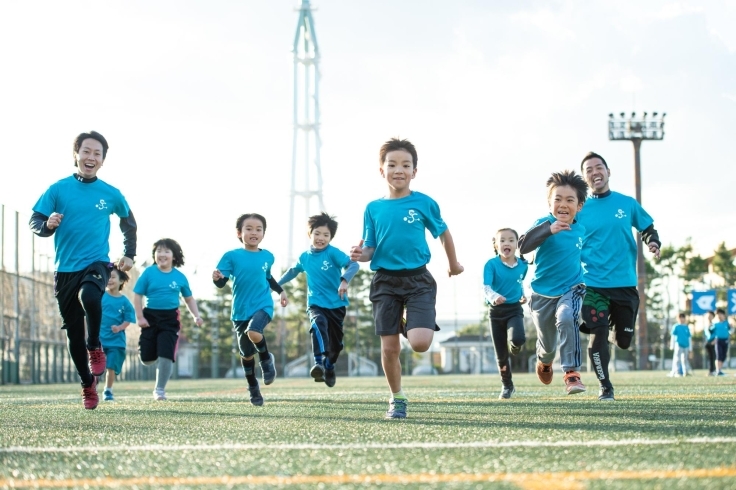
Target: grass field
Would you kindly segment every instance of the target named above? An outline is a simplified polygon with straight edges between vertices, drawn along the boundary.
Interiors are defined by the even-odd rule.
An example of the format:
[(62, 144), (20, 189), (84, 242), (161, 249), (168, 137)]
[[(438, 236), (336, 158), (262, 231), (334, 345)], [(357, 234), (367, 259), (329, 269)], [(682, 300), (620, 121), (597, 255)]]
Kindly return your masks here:
[[(542, 386), (533, 374), (514, 375), (518, 393), (510, 400), (497, 400), (500, 382), (497, 376), (405, 377), (404, 388), (410, 400), (408, 420), (383, 421), (388, 400), (383, 378), (340, 378), (332, 390), (306, 379), (281, 379), (262, 389), (266, 404), (255, 408), (248, 401), (244, 380), (170, 381), (167, 402), (152, 401), (152, 382), (119, 383), (115, 388), (117, 402), (102, 402), (96, 411), (83, 410), (77, 385), (0, 386), (0, 488), (366, 488), (370, 487), (571, 489), (586, 488), (681, 488), (736, 489), (736, 377), (708, 378), (702, 371), (689, 378), (666, 378), (663, 372), (615, 373), (617, 402), (598, 403), (596, 389), (580, 395), (565, 396), (559, 372), (550, 386)], [(594, 376), (584, 373), (583, 381), (594, 387)]]

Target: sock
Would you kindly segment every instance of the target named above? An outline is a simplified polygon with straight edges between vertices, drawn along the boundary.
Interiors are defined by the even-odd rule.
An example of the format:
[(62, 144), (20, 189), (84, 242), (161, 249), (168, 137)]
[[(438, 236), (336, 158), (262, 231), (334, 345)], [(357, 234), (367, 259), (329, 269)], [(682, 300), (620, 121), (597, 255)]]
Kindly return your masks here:
[(173, 368), (173, 361), (167, 358), (159, 357), (158, 362), (156, 373), (156, 391), (164, 391), (167, 383), (171, 375)]
[(84, 338), (84, 326), (82, 323), (81, 327), (70, 325), (66, 330), (68, 350), (78, 373), (82, 386), (87, 387), (91, 386), (94, 381), (94, 378), (89, 370), (88, 361), (88, 356)]
[(81, 285), (78, 295), (78, 298), (85, 312), (87, 331), (87, 338), (86, 345), (88, 350), (97, 349), (101, 347), (99, 337), (100, 328), (102, 316), (102, 307), (101, 303), (103, 293), (96, 284), (90, 282), (86, 282)]
[(241, 364), (244, 370), (246, 380), (249, 386), (257, 386), (258, 382), (255, 373), (255, 359), (253, 358), (247, 360), (241, 357)]
[(314, 355), (314, 360), (315, 364), (323, 364), (323, 356), (321, 355)]
[(326, 370), (333, 370), (334, 368), (334, 366), (330, 360), (326, 357), (324, 359), (324, 366)]
[(253, 344), (256, 348), (259, 354), (259, 360), (262, 362), (270, 358), (269, 353), (267, 348), (265, 336), (264, 336), (261, 341), (257, 342), (253, 342)]
[(511, 371), (510, 360), (506, 359), (508, 360), (502, 365), (498, 365), (500, 375), (501, 377), (503, 386), (513, 386)]
[(394, 393), (392, 393), (392, 399), (400, 399), (407, 400), (407, 397), (404, 395), (403, 390), (404, 389), (400, 389), (398, 392)]
[(608, 338), (608, 329), (605, 327), (597, 327), (591, 330), (591, 342), (588, 350), (588, 354), (593, 370), (597, 377), (601, 386), (610, 386), (609, 372), (610, 352)]

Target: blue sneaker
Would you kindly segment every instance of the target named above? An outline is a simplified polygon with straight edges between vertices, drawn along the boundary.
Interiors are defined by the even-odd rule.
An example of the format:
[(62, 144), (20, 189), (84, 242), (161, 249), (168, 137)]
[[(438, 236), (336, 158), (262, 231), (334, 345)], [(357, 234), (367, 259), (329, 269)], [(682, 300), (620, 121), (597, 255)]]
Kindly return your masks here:
[(389, 404), (389, 408), (385, 415), (385, 419), (403, 419), (407, 417), (407, 409), (408, 399), (399, 399), (393, 398)]
[(261, 371), (262, 369), (263, 382), (266, 386), (272, 384), (277, 374), (275, 367), (275, 359), (273, 353), (269, 353), (269, 359), (264, 361), (260, 361)]
[(114, 401), (114, 398), (113, 393), (111, 389), (107, 388), (108, 389), (105, 389), (103, 393), (104, 397), (104, 401)]
[(722, 371), (718, 371), (716, 374), (716, 376), (727, 376), (725, 375), (727, 374)]
[(310, 371), (310, 375), (314, 380), (316, 382), (325, 382), (324, 374), (325, 376), (325, 370), (322, 364), (316, 362), (312, 367)]
[(250, 397), (250, 401), (252, 405), (257, 406), (263, 406), (264, 400), (260, 392), (258, 383), (253, 386), (248, 386)]

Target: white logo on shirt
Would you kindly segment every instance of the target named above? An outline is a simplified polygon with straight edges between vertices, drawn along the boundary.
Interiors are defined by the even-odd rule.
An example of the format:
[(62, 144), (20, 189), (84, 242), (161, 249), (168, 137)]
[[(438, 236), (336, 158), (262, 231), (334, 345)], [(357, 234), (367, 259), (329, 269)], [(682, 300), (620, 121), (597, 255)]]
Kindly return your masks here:
[(321, 270), (325, 270), (325, 271), (329, 270), (330, 267), (332, 267), (330, 263), (327, 261), (323, 261), (323, 266), (322, 264)]
[(618, 209), (618, 211), (614, 216), (617, 218), (621, 219), (626, 217), (626, 216), (625, 212), (621, 209)]
[(421, 219), (416, 211), (412, 209), (411, 208), (408, 212), (408, 216), (403, 217), (404, 221), (410, 224), (415, 222), (416, 221), (421, 221)]
[(519, 278), (516, 282), (519, 284), (523, 284), (524, 275), (522, 274), (520, 274)]
[(268, 262), (264, 262), (264, 266), (263, 264), (262, 269), (265, 273), (266, 272), (268, 271)]
[(100, 204), (96, 204), (95, 207), (100, 210), (107, 209), (107, 207), (106, 203), (102, 198), (99, 203)]
[(578, 249), (582, 250), (583, 246), (582, 236), (577, 239), (579, 240), (576, 246)]
[(581, 266), (583, 271), (583, 274), (587, 274), (588, 272), (586, 268), (587, 264), (588, 263), (581, 262)]
[(178, 289), (179, 287), (176, 281), (172, 281), (172, 283), (168, 286), (172, 289)]

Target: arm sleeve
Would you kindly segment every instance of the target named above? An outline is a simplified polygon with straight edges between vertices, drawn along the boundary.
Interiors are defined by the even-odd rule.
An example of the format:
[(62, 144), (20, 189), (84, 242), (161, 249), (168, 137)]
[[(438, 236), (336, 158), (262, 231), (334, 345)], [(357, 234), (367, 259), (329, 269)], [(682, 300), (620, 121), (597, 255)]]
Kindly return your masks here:
[(287, 283), (294, 279), (298, 276), (299, 272), (293, 267), (286, 271), (278, 281), (278, 285), (282, 285)]
[(137, 237), (137, 225), (131, 209), (129, 211), (128, 216), (124, 218), (120, 218), (120, 229), (123, 235), (124, 256), (134, 259), (136, 255)]
[(358, 271), (359, 269), (359, 263), (351, 261), (347, 266), (341, 277), (344, 280), (349, 283)]
[(49, 217), (39, 212), (34, 212), (31, 217), (29, 221), (29, 226), (32, 232), (37, 235), (41, 237), (48, 237), (54, 235), (55, 229), (51, 230), (45, 225)]
[(531, 252), (539, 247), (546, 239), (552, 235), (551, 230), (551, 224), (548, 220), (544, 220), (530, 229), (518, 239), (519, 250), (521, 254), (525, 254)]
[(271, 289), (279, 294), (283, 293), (283, 289), (275, 279), (271, 276), (268, 277), (268, 282)]
[(484, 298), (489, 304), (493, 305), (495, 302), (501, 295), (493, 290), (492, 290), (490, 286), (486, 285), (485, 284), (483, 288), (484, 290)]
[(213, 280), (213, 282), (215, 285), (215, 286), (219, 288), (223, 288), (227, 283), (229, 279), (228, 277), (224, 277), (218, 280)]
[(643, 242), (647, 245), (651, 243), (656, 243), (661, 249), (661, 243), (659, 239), (658, 234), (652, 223), (651, 225), (641, 232), (641, 237)]

